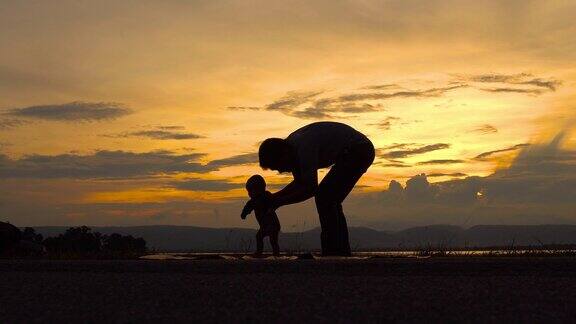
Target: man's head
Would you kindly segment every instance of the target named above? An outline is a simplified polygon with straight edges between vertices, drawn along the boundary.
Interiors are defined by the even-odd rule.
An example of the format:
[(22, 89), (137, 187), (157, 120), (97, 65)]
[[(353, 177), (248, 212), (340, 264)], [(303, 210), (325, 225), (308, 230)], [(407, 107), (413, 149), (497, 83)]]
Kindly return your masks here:
[(276, 138), (268, 138), (259, 146), (259, 160), (260, 166), (264, 169), (269, 169), (277, 171), (281, 173), (293, 171), (293, 156), (292, 147), (284, 139)]
[(246, 188), (251, 199), (258, 196), (265, 192), (266, 188), (266, 183), (263, 177), (259, 175), (253, 175), (247, 180), (246, 184)]

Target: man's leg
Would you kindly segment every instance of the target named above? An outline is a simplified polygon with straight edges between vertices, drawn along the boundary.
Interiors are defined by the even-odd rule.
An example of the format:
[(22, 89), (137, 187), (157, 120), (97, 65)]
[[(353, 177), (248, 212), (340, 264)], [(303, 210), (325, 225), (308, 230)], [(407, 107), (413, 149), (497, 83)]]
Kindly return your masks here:
[(333, 188), (323, 182), (318, 187), (315, 198), (316, 205), (319, 216), (321, 228), (321, 241), (322, 255), (336, 255), (338, 251), (336, 240), (336, 234), (338, 230), (337, 222), (338, 216), (338, 203), (335, 197)]
[(328, 173), (320, 184), (317, 191), (316, 198), (316, 204), (319, 215), (322, 228), (321, 238), (322, 242), (322, 250), (324, 255), (350, 255), (350, 249), (347, 224), (341, 203), (351, 190), (362, 174), (361, 172), (352, 172), (343, 168), (339, 168), (336, 164)]
[(351, 250), (349, 240), (349, 234), (348, 230), (347, 223), (342, 207), (341, 202), (338, 206), (339, 211), (338, 215), (337, 242), (338, 249), (342, 255), (351, 256)]
[(374, 150), (371, 144), (363, 144), (351, 149), (350, 153), (334, 165), (319, 185), (316, 194), (316, 204), (320, 219), (322, 229), (321, 238), (323, 255), (350, 255), (351, 252), (349, 243), (347, 223), (341, 205), (343, 201), (353, 188), (362, 175), (371, 164), (374, 158)]
[(321, 237), (322, 243), (322, 250), (324, 255), (350, 255), (349, 237), (346, 219), (342, 207), (342, 202), (354, 186), (360, 177), (362, 173), (358, 172), (354, 173), (349, 170), (339, 168), (335, 165), (325, 177), (319, 186), (316, 196), (316, 205), (320, 217), (322, 229)]

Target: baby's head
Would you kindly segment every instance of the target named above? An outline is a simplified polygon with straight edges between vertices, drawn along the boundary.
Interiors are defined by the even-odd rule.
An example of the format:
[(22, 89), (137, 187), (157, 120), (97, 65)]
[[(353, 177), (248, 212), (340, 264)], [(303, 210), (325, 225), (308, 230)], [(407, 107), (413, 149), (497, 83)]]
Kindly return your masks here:
[(253, 175), (247, 180), (246, 184), (246, 188), (251, 199), (252, 198), (257, 197), (264, 193), (266, 189), (266, 185), (265, 181), (263, 177), (259, 175)]

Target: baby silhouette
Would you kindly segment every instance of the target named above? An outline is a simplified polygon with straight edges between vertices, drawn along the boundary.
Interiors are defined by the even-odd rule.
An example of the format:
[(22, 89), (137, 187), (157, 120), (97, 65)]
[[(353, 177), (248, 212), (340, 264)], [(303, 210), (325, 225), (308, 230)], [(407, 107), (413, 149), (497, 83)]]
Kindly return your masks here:
[(256, 235), (257, 248), (256, 255), (261, 257), (263, 250), (263, 245), (264, 237), (268, 236), (272, 247), (274, 256), (279, 256), (279, 250), (278, 237), (280, 230), (280, 224), (276, 212), (270, 208), (270, 198), (272, 194), (268, 191), (266, 191), (266, 183), (263, 177), (259, 175), (253, 175), (246, 183), (246, 188), (251, 199), (247, 202), (242, 211), (241, 218), (245, 219), (247, 215), (254, 211), (256, 219), (260, 227)]

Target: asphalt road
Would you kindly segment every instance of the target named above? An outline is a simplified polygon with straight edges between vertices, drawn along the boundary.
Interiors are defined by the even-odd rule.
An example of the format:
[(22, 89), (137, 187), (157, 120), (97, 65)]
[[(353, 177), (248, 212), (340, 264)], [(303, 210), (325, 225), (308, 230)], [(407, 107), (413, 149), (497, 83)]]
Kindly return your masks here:
[(320, 322), (519, 322), (576, 322), (576, 258), (485, 258), (457, 257), (459, 258), (338, 260), (247, 261), (233, 260), (195, 260), (161, 261), (151, 260), (113, 261), (16, 261), (0, 260), (0, 323), (59, 322), (105, 323), (146, 322), (251, 322), (284, 322), (297, 323)]

